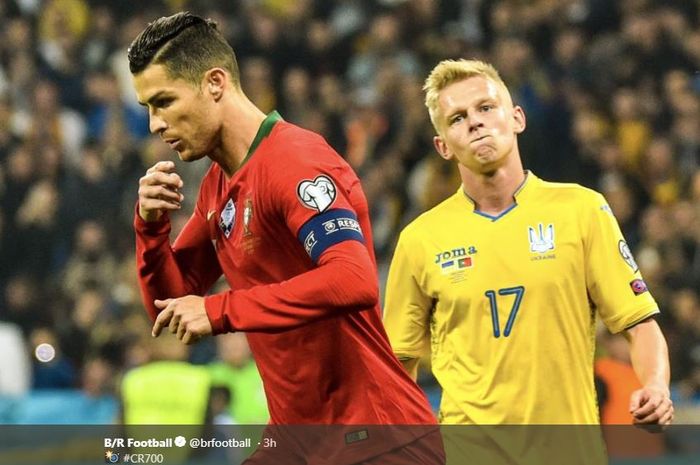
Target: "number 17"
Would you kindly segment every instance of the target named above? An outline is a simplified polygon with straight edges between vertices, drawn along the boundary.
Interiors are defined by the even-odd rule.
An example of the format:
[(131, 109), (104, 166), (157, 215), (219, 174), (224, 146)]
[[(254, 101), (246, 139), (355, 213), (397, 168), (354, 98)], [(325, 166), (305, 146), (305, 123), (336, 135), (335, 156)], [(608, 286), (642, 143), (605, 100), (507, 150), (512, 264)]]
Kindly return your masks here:
[[(525, 290), (523, 286), (518, 286), (514, 287), (504, 288), (498, 290), (498, 295), (504, 296), (509, 295), (515, 295), (515, 299), (503, 332), (504, 337), (508, 337), (512, 330)], [(493, 290), (489, 290), (484, 293), (489, 298), (493, 327), (494, 338), (500, 338), (500, 328), (498, 310), (496, 298), (496, 291)]]

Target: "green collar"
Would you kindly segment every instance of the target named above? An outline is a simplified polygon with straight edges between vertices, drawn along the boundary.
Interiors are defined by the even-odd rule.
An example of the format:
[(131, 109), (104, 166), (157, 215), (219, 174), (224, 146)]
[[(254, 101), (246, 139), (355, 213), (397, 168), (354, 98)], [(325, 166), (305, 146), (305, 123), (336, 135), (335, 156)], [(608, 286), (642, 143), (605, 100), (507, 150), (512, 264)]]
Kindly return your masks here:
[(279, 113), (275, 110), (274, 110), (268, 114), (261, 124), (253, 141), (244, 160), (241, 164), (241, 166), (249, 159), (258, 147), (265, 137), (269, 135), (273, 128), (276, 123), (283, 120)]

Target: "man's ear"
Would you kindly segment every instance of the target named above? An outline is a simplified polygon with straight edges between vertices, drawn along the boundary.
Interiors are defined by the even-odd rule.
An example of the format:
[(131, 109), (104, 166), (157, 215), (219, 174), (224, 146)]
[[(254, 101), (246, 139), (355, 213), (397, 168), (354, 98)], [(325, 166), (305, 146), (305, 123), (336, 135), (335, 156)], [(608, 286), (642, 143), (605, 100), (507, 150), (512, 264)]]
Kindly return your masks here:
[(205, 73), (204, 86), (205, 86), (204, 91), (213, 97), (217, 101), (221, 98), (228, 83), (228, 74), (221, 68), (212, 68)]
[(514, 128), (516, 134), (520, 134), (525, 130), (526, 126), (526, 117), (523, 109), (518, 105), (514, 106), (513, 117), (515, 121)]
[(441, 157), (446, 160), (452, 160), (453, 154), (448, 148), (446, 144), (440, 135), (436, 135), (433, 139), (433, 143), (436, 150)]

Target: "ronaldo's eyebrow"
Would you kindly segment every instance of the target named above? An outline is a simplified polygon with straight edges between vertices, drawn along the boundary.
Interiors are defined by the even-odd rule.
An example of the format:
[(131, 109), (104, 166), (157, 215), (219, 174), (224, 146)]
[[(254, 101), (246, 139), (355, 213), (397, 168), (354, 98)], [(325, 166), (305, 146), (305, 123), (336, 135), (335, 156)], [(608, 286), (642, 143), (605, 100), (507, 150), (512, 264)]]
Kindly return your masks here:
[(167, 93), (164, 91), (158, 91), (158, 92), (149, 98), (146, 102), (138, 101), (139, 105), (143, 106), (147, 106), (151, 104), (162, 96), (162, 94)]

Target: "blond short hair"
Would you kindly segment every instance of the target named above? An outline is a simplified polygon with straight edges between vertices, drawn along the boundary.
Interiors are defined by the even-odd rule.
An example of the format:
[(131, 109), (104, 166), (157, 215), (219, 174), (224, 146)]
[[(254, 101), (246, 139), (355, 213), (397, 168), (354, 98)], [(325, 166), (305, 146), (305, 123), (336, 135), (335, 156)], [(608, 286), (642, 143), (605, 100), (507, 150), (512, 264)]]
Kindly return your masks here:
[(439, 93), (450, 84), (465, 79), (477, 76), (481, 76), (491, 80), (500, 85), (507, 91), (507, 87), (497, 71), (491, 64), (478, 60), (471, 60), (461, 59), (459, 60), (444, 60), (434, 67), (424, 84), (423, 89), (426, 93), (425, 100), (425, 104), (428, 109), (431, 121), (435, 129), (439, 132), (438, 119), (438, 105)]

